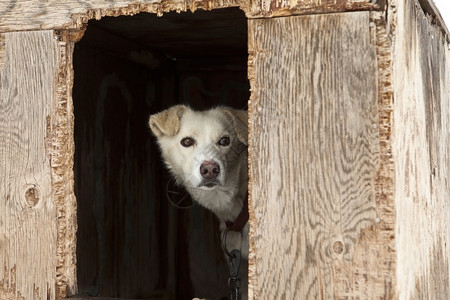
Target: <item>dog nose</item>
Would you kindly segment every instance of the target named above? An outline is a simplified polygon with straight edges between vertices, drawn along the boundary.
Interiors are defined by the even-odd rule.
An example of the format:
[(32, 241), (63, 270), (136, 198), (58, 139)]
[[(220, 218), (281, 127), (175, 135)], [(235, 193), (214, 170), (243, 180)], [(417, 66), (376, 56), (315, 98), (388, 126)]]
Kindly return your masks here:
[(204, 161), (200, 167), (200, 172), (203, 178), (204, 177), (206, 179), (212, 179), (217, 177), (220, 172), (220, 167), (216, 162), (212, 161)]

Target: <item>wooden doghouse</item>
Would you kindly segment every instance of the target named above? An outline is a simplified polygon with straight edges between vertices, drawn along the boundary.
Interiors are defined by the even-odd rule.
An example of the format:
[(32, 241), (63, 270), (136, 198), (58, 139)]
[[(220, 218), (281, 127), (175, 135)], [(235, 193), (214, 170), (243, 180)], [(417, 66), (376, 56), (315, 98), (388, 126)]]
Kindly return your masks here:
[(0, 299), (47, 299), (105, 297), (128, 299), (188, 299), (193, 296), (218, 297), (226, 295), (226, 267), (218, 242), (217, 223), (210, 213), (194, 205), (170, 183), (146, 124), (149, 114), (183, 101), (199, 109), (221, 104), (249, 109), (250, 224), (249, 299), (449, 299), (450, 295), (450, 34), (431, 0), (344, 0), (334, 1), (216, 0), (212, 1), (88, 0), (0, 0)]

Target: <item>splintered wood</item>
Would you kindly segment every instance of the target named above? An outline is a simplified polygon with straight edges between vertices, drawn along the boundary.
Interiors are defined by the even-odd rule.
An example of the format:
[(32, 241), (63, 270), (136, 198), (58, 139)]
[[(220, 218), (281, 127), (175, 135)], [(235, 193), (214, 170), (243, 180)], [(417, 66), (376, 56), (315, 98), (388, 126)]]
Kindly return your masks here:
[(160, 17), (164, 12), (175, 11), (194, 11), (198, 9), (208, 10), (227, 7), (237, 7), (241, 5), (238, 0), (209, 0), (191, 1), (187, 0), (177, 1), (164, 1), (106, 0), (67, 0), (63, 1), (59, 0), (48, 0), (44, 1), (36, 0), (4, 0), (0, 2), (0, 32), (49, 29), (79, 29), (91, 19), (99, 19), (105, 16), (133, 15), (143, 12), (157, 13)]
[(143, 12), (157, 13), (159, 17), (170, 11), (195, 11), (199, 9), (208, 10), (229, 7), (239, 7), (244, 10), (249, 18), (255, 18), (275, 16), (286, 16), (300, 14), (310, 14), (384, 9), (385, 0), (341, 0), (337, 1), (323, 0), (308, 1), (300, 0), (283, 1), (277, 0), (196, 0), (165, 1), (157, 0), (140, 1), (130, 0), (67, 0), (63, 1), (57, 0), (48, 0), (44, 1), (36, 0), (2, 0), (0, 4), (0, 32), (49, 29), (79, 29), (91, 19), (99, 19), (105, 16), (133, 15)]
[[(251, 225), (250, 295), (255, 299), (372, 299), (392, 296), (395, 270), (393, 247), (394, 229), (384, 224), (393, 224), (394, 214), (382, 214), (383, 209), (392, 210), (392, 186), (377, 186), (380, 176), (380, 145), (379, 110), (383, 109), (378, 101), (377, 63), (375, 27), (368, 12), (260, 20), (249, 20), (249, 67), (252, 95), (250, 103), (250, 127)], [(383, 205), (378, 198), (386, 195)]]

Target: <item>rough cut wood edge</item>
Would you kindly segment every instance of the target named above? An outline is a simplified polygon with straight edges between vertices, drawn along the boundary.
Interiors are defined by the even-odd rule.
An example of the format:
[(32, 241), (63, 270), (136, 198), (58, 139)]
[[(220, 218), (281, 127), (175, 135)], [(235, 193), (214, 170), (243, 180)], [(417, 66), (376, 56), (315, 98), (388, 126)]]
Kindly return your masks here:
[[(256, 234), (255, 227), (257, 220), (255, 215), (254, 200), (252, 197), (253, 192), (252, 189), (254, 180), (253, 177), (254, 172), (252, 168), (253, 153), (255, 153), (255, 146), (252, 141), (254, 141), (252, 121), (252, 116), (254, 113), (255, 101), (257, 101), (254, 91), (258, 89), (255, 77), (254, 58), (256, 53), (250, 49), (255, 49), (254, 45), (249, 44), (248, 67), (247, 72), (250, 85), (250, 98), (248, 102), (248, 154), (248, 170), (249, 174), (248, 195), (249, 225), (250, 223), (249, 236), (249, 246), (248, 269), (248, 299), (259, 299), (258, 286), (258, 276), (256, 268), (255, 239)], [(252, 26), (248, 26), (249, 31), (248, 32), (249, 37), (255, 34)], [(249, 39), (249, 43), (253, 40)]]
[(395, 30), (392, 37), (393, 41), (394, 110), (393, 145), (396, 184), (395, 197), (397, 214), (396, 218), (397, 278), (397, 287), (400, 299), (450, 299), (450, 184), (449, 180), (450, 166), (450, 46), (447, 38), (439, 26), (435, 24), (433, 18), (426, 15), (417, 0), (397, 2), (395, 9), (389, 13), (395, 16)]
[(377, 1), (383, 4), (381, 5), (377, 4), (377, 2), (373, 3), (369, 0), (354, 0), (332, 1), (321, 0), (317, 1), (291, 0), (292, 1), (269, 0), (254, 0), (249, 2), (249, 9), (246, 5), (242, 4), (241, 5), (247, 13), (248, 18), (259, 18), (276, 17), (296, 15), (304, 15), (328, 13), (348, 12), (357, 11), (367, 11), (384, 10), (384, 1)]
[(395, 231), (396, 227), (395, 222), (395, 179), (394, 162), (392, 150), (393, 103), (392, 52), (392, 47), (387, 29), (387, 25), (384, 17), (384, 13), (372, 13), (371, 18), (375, 24), (376, 32), (376, 44), (378, 88), (378, 125), (379, 131), (380, 165), (375, 183), (376, 191), (377, 214), (379, 218), (378, 225), (380, 235), (384, 241), (387, 251), (383, 252), (386, 261), (390, 263), (391, 277), (391, 281), (386, 283), (386, 293), (385, 298), (392, 299), (396, 297), (396, 276), (395, 272), (396, 264)]
[(72, 96), (73, 78), (73, 65), (72, 61), (73, 55), (74, 43), (69, 40), (69, 31), (59, 32), (59, 58), (58, 73), (56, 79), (55, 100), (53, 104), (53, 112), (47, 124), (50, 162), (51, 166), (53, 200), (56, 204), (57, 212), (57, 255), (56, 278), (56, 295), (57, 299), (63, 298), (77, 293), (76, 258), (76, 232), (77, 228), (76, 209), (77, 204), (74, 192), (74, 176), (73, 172), (74, 154), (74, 121)]
[(38, 0), (17, 0), (21, 5), (17, 5), (16, 1), (0, 0), (0, 31), (1, 32), (50, 29), (60, 30), (67, 29), (79, 29), (90, 19), (97, 19), (106, 16), (133, 15), (142, 12), (157, 13), (160, 17), (164, 12), (175, 11), (179, 12), (183, 11), (201, 9), (209, 10), (217, 8), (233, 7), (240, 6), (240, 0), (197, 0), (193, 1), (187, 0), (143, 0), (139, 1), (131, 0), (98, 0), (94, 1), (86, 0), (68, 0), (64, 1), (56, 0), (51, 0), (43, 2)]
[(248, 18), (254, 18), (295, 15), (368, 10), (384, 10), (385, 0), (379, 0), (375, 2), (371, 0), (344, 0), (338, 1), (320, 0), (316, 1), (294, 0), (287, 1), (273, 0), (179, 0), (143, 0), (139, 1), (127, 0), (113, 0), (109, 1), (103, 0), (90, 1), (86, 0), (51, 0), (43, 2), (38, 0), (20, 0), (16, 1), (0, 0), (0, 32), (51, 29), (57, 30), (68, 29), (80, 29), (90, 19), (97, 19), (106, 16), (132, 15), (142, 12), (157, 13), (160, 17), (164, 12), (175, 11), (194, 11), (198, 9), (208, 10), (229, 7), (240, 7), (246, 14)]
[(71, 17), (73, 21), (72, 28), (81, 28), (85, 26), (89, 20), (95, 19), (98, 20), (104, 17), (115, 17), (123, 15), (131, 16), (143, 12), (154, 13), (161, 17), (165, 13), (172, 11), (175, 11), (179, 13), (189, 11), (194, 12), (198, 9), (208, 10), (231, 7), (239, 7), (240, 5), (239, 0), (211, 1), (206, 0), (202, 1), (164, 1), (145, 4), (131, 4), (124, 7), (113, 7), (94, 9), (90, 9), (85, 12), (74, 14)]

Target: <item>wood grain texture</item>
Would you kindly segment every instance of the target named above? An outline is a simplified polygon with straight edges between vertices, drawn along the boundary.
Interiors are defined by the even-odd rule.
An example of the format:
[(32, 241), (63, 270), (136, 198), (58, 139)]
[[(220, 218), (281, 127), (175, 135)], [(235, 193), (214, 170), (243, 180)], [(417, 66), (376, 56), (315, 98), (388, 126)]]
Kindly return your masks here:
[(450, 42), (450, 32), (446, 24), (445, 23), (444, 19), (443, 19), (439, 10), (435, 4), (434, 1), (426, 0), (418, 0), (418, 3), (421, 5), (422, 9), (425, 13), (425, 14), (430, 15), (433, 20), (433, 23), (438, 25), (446, 37), (447, 42)]
[(249, 7), (241, 2), (241, 6), (247, 13), (249, 17), (263, 17), (284, 16), (325, 13), (354, 11), (373, 10), (384, 9), (384, 0), (373, 1), (367, 0), (342, 0), (338, 1), (322, 0), (313, 1), (295, 0), (286, 1), (276, 0), (249, 0)]
[(56, 41), (51, 30), (39, 32), (9, 33), (4, 35), (5, 49), (5, 59), (0, 79), (0, 266), (0, 299), (55, 299), (57, 225), (57, 210), (52, 198), (52, 174), (46, 141), (47, 135), (47, 118), (51, 113), (58, 54)]
[(385, 223), (392, 224), (393, 215), (382, 215), (383, 205), (379, 199), (382, 194), (388, 195), (393, 186), (384, 186), (381, 181), (379, 112), (382, 108), (378, 100), (376, 34), (368, 12), (346, 14), (336, 14), (249, 21), (249, 74), (251, 85), (250, 121), (251, 229), (251, 251), (249, 271), (250, 299), (376, 299), (390, 296), (394, 274), (391, 244), (392, 234), (385, 234)]
[(72, 66), (74, 43), (69, 40), (69, 31), (61, 31), (56, 37), (58, 41), (58, 51), (57, 56), (58, 60), (57, 71), (54, 78), (56, 82), (51, 115), (47, 117), (47, 132), (48, 154), (51, 166), (52, 194), (53, 201), (56, 205), (57, 215), (57, 234), (56, 253), (57, 257), (56, 274), (56, 298), (60, 299), (77, 293), (76, 254), (77, 204), (74, 192), (74, 175), (73, 171), (74, 157), (74, 122), (72, 92), (74, 77)]
[(4, 34), (0, 34), (0, 71), (3, 67), (3, 66), (5, 58), (5, 47), (4, 38)]
[(396, 221), (397, 225), (397, 266), (399, 299), (450, 299), (450, 186), (449, 182), (450, 166), (450, 53), (448, 39), (434, 21), (425, 15), (417, 1), (397, 1), (396, 19), (393, 69), (394, 75), (394, 121), (393, 134), (395, 138), (393, 148), (396, 181), (395, 200), (397, 211)]
[(55, 29), (68, 29), (81, 28), (90, 19), (99, 19), (104, 16), (134, 15), (140, 12), (149, 12), (156, 13), (161, 16), (164, 12), (173, 11), (183, 11), (201, 9), (209, 10), (215, 8), (239, 6), (238, 0), (191, 1), (157, 0), (98, 0), (94, 1), (88, 0), (68, 0), (64, 1), (56, 0), (43, 1), (39, 0), (0, 0), (0, 32), (24, 30)]
[(313, 1), (293, 0), (289, 1), (271, 0), (215, 0), (211, 1), (205, 0), (192, 1), (186, 0), (179, 1), (173, 0), (100, 0), (93, 1), (87, 0), (68, 0), (64, 1), (56, 0), (43, 1), (37, 0), (0, 0), (0, 32), (23, 30), (54, 29), (69, 29), (80, 28), (90, 19), (99, 19), (104, 16), (134, 15), (140, 12), (149, 12), (161, 15), (166, 12), (173, 11), (194, 11), (198, 9), (208, 10), (229, 7), (241, 7), (246, 13), (248, 17), (254, 18), (276, 16), (284, 16), (298, 14), (306, 14), (384, 9), (385, 0), (379, 0), (375, 2), (368, 0), (343, 0), (337, 1), (323, 0)]

